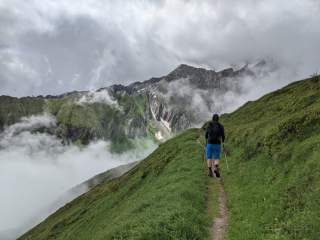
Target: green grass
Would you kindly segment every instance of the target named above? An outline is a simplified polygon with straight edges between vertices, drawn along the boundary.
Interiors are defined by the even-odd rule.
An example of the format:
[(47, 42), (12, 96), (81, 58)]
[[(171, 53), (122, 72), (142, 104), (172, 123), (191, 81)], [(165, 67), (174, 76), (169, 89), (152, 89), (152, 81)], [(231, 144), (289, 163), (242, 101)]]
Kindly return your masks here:
[[(145, 129), (145, 133), (143, 136), (139, 135), (138, 137), (154, 137), (149, 131), (147, 119), (145, 119), (145, 113), (147, 110), (147, 95), (130, 96), (126, 94), (114, 94), (120, 106), (120, 109), (100, 102), (90, 103), (76, 104), (79, 99), (82, 95), (74, 94), (58, 98), (32, 97), (17, 98), (6, 96), (0, 96), (0, 132), (7, 126), (16, 123), (23, 117), (40, 114), (47, 112), (53, 114), (57, 119), (57, 128), (56, 135), (66, 142), (70, 141), (80, 145), (85, 145), (94, 139), (103, 139), (111, 141), (111, 151), (119, 153), (134, 148), (135, 129)], [(129, 122), (131, 122), (130, 133), (128, 128)]]
[(227, 146), (231, 153), (229, 163), (231, 170), (231, 174), (225, 174), (224, 180), (228, 197), (228, 202), (231, 215), (229, 230), (227, 239), (237, 240), (241, 239), (252, 240), (262, 239), (283, 240), (306, 239), (314, 240), (319, 239), (320, 227), (320, 113), (320, 76), (294, 83), (280, 90), (269, 94), (254, 102), (249, 102), (232, 114), (224, 115), (222, 119), (227, 133)]
[[(47, 110), (57, 117), (58, 129), (57, 134), (60, 138), (86, 145), (93, 139), (106, 139), (111, 141), (111, 150), (114, 152), (120, 152), (131, 149), (135, 146), (125, 133), (125, 127), (127, 118), (122, 111), (118, 109), (103, 103), (91, 103), (75, 104), (78, 98), (68, 96), (61, 99), (51, 99), (47, 101)], [(127, 111), (137, 107), (133, 104), (127, 106)]]
[(199, 135), (199, 130), (191, 129), (159, 146), (157, 150), (126, 174), (116, 179), (100, 184), (92, 190), (68, 204), (19, 239), (23, 240), (30, 239), (34, 240), (65, 239), (71, 240), (110, 239), (207, 239), (211, 220), (207, 210), (207, 189), (208, 179), (204, 172), (204, 166), (201, 160), (202, 148), (195, 142)]
[[(230, 215), (230, 221), (226, 240), (319, 240), (320, 217), (320, 77), (313, 78), (293, 83), (282, 89), (266, 95), (257, 101), (249, 102), (233, 113), (223, 115), (221, 121), (225, 126), (227, 137), (227, 147), (230, 153), (229, 158), (230, 173), (226, 172), (225, 164), (222, 159), (222, 171)], [(158, 149), (128, 173), (121, 177), (99, 185), (92, 190), (68, 204), (19, 239), (23, 240), (76, 239), (208, 239), (212, 219), (218, 212), (218, 185), (208, 179), (204, 173), (203, 148), (195, 141), (204, 132), (193, 128), (161, 145)], [(143, 108), (139, 107), (128, 112), (129, 115), (141, 112)], [(136, 99), (141, 107), (144, 99)]]
[(43, 110), (45, 103), (44, 99), (40, 97), (26, 97), (20, 98), (5, 96), (0, 96), (0, 131), (6, 126), (13, 124), (20, 120), (21, 117), (25, 117), (37, 114), (39, 114), (44, 111)]

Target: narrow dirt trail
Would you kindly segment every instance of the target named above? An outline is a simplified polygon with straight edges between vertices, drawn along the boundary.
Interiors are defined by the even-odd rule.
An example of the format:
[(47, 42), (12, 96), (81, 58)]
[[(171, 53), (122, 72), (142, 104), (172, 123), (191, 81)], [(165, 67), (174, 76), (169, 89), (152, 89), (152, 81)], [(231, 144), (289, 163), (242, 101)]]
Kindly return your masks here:
[[(228, 227), (229, 219), (229, 212), (227, 206), (227, 197), (224, 188), (223, 184), (223, 180), (221, 178), (219, 179), (215, 178), (214, 181), (218, 181), (219, 189), (219, 195), (218, 202), (212, 203), (215, 204), (219, 204), (219, 210), (215, 217), (214, 215), (210, 233), (211, 237), (212, 240), (223, 240), (225, 236)], [(201, 153), (202, 157), (202, 161), (204, 162), (205, 170), (206, 168), (206, 163), (205, 156), (204, 152)], [(205, 145), (201, 144), (200, 139), (197, 139), (197, 143), (200, 145), (203, 150)], [(210, 199), (210, 195), (213, 193), (209, 193), (209, 197)]]
[(211, 232), (212, 240), (223, 240), (228, 226), (228, 213), (227, 202), (226, 193), (225, 193), (222, 180), (218, 180), (219, 182), (219, 202), (218, 200), (219, 208), (219, 212), (217, 216), (213, 219), (213, 223), (211, 228)]

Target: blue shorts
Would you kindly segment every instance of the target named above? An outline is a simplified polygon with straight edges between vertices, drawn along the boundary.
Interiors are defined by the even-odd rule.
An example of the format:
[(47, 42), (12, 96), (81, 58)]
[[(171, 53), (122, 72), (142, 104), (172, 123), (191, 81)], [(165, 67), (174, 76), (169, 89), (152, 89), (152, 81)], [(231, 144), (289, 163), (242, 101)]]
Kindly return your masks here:
[(220, 160), (221, 154), (221, 144), (207, 144), (206, 147), (206, 159), (209, 160), (215, 159), (216, 160)]

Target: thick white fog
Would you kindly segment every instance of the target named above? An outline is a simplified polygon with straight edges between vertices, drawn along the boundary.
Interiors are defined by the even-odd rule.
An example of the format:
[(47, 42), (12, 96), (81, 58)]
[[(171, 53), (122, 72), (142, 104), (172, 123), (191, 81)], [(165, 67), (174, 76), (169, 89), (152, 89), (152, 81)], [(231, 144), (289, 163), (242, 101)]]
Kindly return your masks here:
[[(163, 83), (163, 87), (166, 89), (166, 93), (162, 94), (165, 99), (178, 98), (184, 99), (177, 105), (185, 104), (187, 108), (192, 110), (199, 120), (199, 124), (195, 125), (195, 127), (200, 127), (206, 121), (211, 118), (211, 117), (214, 112), (219, 114), (232, 112), (248, 101), (255, 100), (265, 94), (275, 90), (291, 82), (290, 78), (285, 78), (290, 74), (287, 72), (279, 71), (278, 69), (272, 70), (268, 69), (260, 72), (254, 69), (255, 75), (249, 76), (249, 75), (236, 78), (227, 78), (223, 80), (223, 85), (222, 89), (203, 89), (195, 88), (190, 82), (188, 78), (184, 78), (168, 83)], [(279, 79), (279, 81), (275, 81), (272, 79)]]
[(121, 109), (117, 101), (111, 96), (110, 95), (106, 89), (99, 91), (90, 91), (82, 95), (80, 99), (77, 102), (77, 104), (84, 104), (99, 103), (103, 103), (115, 108), (121, 110)]
[(21, 122), (8, 127), (0, 136), (0, 187), (1, 191), (0, 206), (0, 239), (1, 233), (9, 231), (13, 238), (16, 234), (20, 234), (27, 228), (35, 224), (48, 215), (60, 205), (55, 206), (57, 200), (69, 189), (95, 175), (106, 170), (123, 164), (142, 159), (157, 147), (152, 141), (144, 141), (137, 149), (121, 154), (113, 154), (108, 151), (108, 143), (104, 141), (96, 141), (83, 148), (73, 145), (66, 146), (61, 144), (60, 140), (53, 136), (45, 133), (32, 133), (32, 129), (39, 128), (40, 126), (53, 127), (55, 124), (55, 118), (47, 114), (40, 116), (36, 116), (28, 118), (23, 118)]

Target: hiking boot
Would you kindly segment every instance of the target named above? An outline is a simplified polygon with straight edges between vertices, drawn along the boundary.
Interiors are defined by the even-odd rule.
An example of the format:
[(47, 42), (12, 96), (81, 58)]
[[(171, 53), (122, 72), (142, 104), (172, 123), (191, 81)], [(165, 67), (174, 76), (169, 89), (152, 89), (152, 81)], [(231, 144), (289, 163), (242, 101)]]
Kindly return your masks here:
[(208, 168), (208, 175), (209, 177), (213, 177), (213, 175), (212, 168)]
[(218, 167), (217, 166), (214, 170), (214, 173), (217, 178), (220, 178), (220, 172)]

